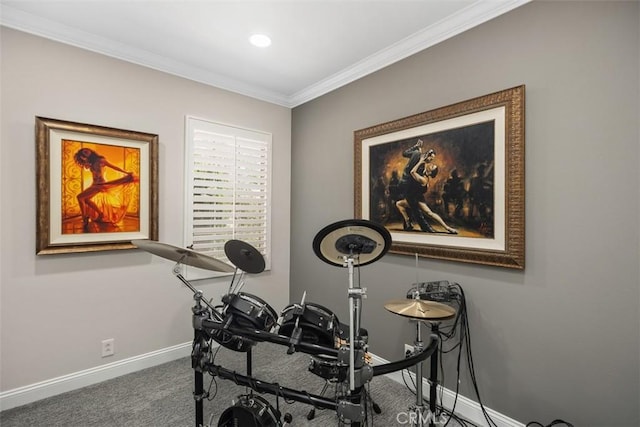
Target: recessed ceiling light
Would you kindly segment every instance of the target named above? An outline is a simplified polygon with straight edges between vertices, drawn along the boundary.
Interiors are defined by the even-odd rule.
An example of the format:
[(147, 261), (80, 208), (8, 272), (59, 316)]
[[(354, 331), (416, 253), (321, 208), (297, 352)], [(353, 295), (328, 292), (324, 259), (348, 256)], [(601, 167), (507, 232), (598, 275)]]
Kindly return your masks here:
[(258, 47), (267, 47), (271, 45), (271, 39), (267, 36), (263, 34), (253, 34), (249, 39), (250, 43)]

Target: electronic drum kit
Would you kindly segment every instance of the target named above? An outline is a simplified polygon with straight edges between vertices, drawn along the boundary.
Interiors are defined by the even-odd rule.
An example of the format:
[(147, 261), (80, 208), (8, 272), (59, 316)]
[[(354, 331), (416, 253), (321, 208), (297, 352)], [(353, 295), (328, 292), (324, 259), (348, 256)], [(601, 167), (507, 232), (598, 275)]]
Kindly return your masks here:
[[(305, 300), (306, 292), (300, 303), (290, 304), (279, 315), (268, 303), (257, 296), (241, 291), (245, 274), (259, 274), (266, 268), (262, 253), (248, 243), (238, 240), (230, 240), (224, 245), (225, 255), (234, 266), (198, 252), (150, 240), (133, 240), (134, 247), (175, 262), (173, 274), (194, 293), (193, 319), (194, 339), (191, 359), (194, 372), (194, 390), (196, 427), (203, 427), (203, 401), (210, 396), (204, 389), (203, 376), (205, 372), (250, 388), (252, 393), (242, 395), (220, 415), (218, 426), (288, 426), (292, 420), (290, 414), (283, 415), (266, 400), (253, 392), (267, 393), (314, 406), (307, 418), (312, 419), (316, 408), (336, 410), (340, 424), (349, 424), (355, 427), (364, 425), (368, 402), (380, 414), (380, 409), (367, 394), (365, 386), (375, 377), (415, 366), (417, 399), (415, 406), (410, 406), (412, 424), (422, 426), (425, 412), (422, 397), (422, 362), (431, 356), (431, 395), (429, 413), (435, 414), (435, 386), (437, 382), (437, 352), (439, 341), (437, 333), (432, 333), (426, 347), (421, 338), (421, 322), (429, 322), (433, 327), (441, 321), (455, 317), (456, 310), (443, 303), (421, 299), (416, 289), (410, 290), (406, 299), (389, 300), (383, 307), (390, 312), (417, 322), (417, 333), (412, 354), (401, 360), (372, 367), (368, 350), (368, 331), (361, 327), (362, 300), (366, 292), (353, 278), (354, 268), (372, 263), (384, 256), (391, 246), (391, 236), (383, 226), (367, 220), (351, 219), (334, 223), (322, 229), (314, 238), (313, 249), (318, 257), (332, 266), (348, 268), (349, 323), (341, 323), (335, 314), (327, 308)], [(252, 372), (252, 348), (259, 342), (270, 342), (287, 347), (287, 354), (301, 352), (311, 355), (309, 371), (326, 381), (321, 394), (316, 395), (255, 379)], [(181, 274), (181, 264), (212, 271), (233, 274), (228, 293), (221, 298), (222, 305), (214, 305)], [(212, 340), (230, 350), (246, 353), (246, 376), (213, 363)], [(334, 397), (323, 396), (329, 383), (338, 384)]]

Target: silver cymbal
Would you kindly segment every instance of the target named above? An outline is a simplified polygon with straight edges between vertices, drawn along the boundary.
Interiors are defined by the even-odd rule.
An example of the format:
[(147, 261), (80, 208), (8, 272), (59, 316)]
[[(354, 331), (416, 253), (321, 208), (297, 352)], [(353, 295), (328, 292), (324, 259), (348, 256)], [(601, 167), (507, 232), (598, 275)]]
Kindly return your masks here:
[(235, 271), (235, 268), (221, 261), (216, 259), (189, 249), (176, 247), (171, 245), (149, 240), (133, 240), (131, 243), (138, 248), (150, 253), (166, 259), (202, 269), (220, 272), (226, 272), (230, 273)]
[(416, 319), (431, 320), (443, 320), (453, 318), (456, 314), (456, 310), (448, 305), (441, 303), (432, 301), (416, 299), (398, 299), (388, 301), (384, 304), (384, 308), (395, 314)]

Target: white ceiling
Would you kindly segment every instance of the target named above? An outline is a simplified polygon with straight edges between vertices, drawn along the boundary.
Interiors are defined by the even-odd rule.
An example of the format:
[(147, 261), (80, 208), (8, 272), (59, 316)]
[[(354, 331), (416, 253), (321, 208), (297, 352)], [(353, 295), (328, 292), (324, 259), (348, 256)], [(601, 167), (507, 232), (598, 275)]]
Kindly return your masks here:
[[(284, 106), (293, 107), (308, 101), (522, 5), (531, 0), (226, 0), (0, 0), (0, 23), (5, 26), (27, 32)], [(253, 32), (268, 34), (274, 42), (269, 48), (255, 48), (247, 42)]]

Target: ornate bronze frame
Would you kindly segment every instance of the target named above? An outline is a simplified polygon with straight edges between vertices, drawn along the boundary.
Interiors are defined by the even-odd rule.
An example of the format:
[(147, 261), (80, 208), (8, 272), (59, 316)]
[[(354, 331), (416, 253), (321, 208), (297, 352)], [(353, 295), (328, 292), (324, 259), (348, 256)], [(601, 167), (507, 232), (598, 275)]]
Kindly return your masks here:
[[(158, 135), (46, 118), (36, 116), (35, 123), (37, 203), (36, 255), (127, 249), (135, 248), (130, 241), (136, 239), (158, 240)], [(51, 189), (52, 178), (61, 178), (52, 176), (51, 154), (52, 134), (57, 132), (65, 132), (76, 135), (84, 141), (91, 142), (100, 138), (107, 138), (115, 144), (125, 144), (143, 149), (149, 162), (144, 161), (145, 175), (140, 177), (140, 181), (147, 180), (144, 188), (148, 187), (148, 195), (144, 195), (145, 204), (140, 213), (149, 212), (140, 219), (145, 231), (121, 235), (114, 233), (98, 237), (80, 234), (74, 235), (71, 240), (62, 243), (52, 241), (52, 227), (51, 208), (52, 198)]]
[(359, 130), (354, 132), (355, 208), (355, 218), (369, 219), (367, 209), (369, 201), (363, 199), (363, 185), (369, 185), (369, 175), (364, 175), (363, 163), (368, 164), (368, 151), (363, 149), (363, 142), (376, 137), (392, 134), (405, 135), (407, 130), (504, 106), (504, 141), (496, 142), (504, 146), (504, 196), (504, 247), (497, 249), (489, 249), (447, 244), (447, 236), (441, 236), (438, 243), (427, 243), (404, 242), (394, 238), (390, 252), (393, 253), (472, 263), (519, 269), (525, 269), (525, 156), (524, 135), (525, 113), (525, 86), (522, 85), (433, 110)]

